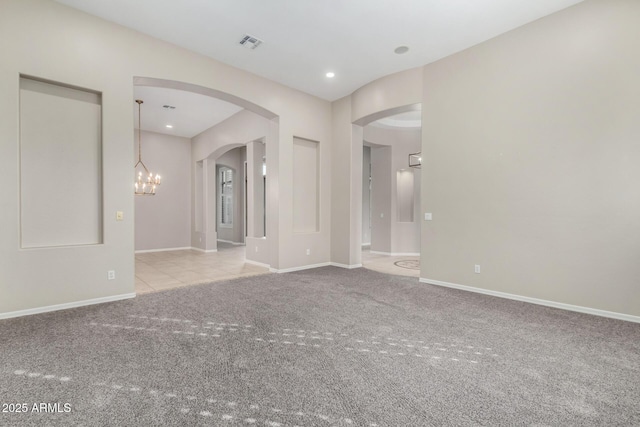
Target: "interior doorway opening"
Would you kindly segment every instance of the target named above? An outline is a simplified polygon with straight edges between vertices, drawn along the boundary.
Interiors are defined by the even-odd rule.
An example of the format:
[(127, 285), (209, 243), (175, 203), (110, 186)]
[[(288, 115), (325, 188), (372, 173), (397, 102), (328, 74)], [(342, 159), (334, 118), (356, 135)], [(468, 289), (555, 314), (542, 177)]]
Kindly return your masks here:
[[(421, 169), (415, 162), (415, 154), (421, 152), (421, 110), (414, 105), (412, 110), (399, 113), (394, 112), (385, 117), (378, 117), (363, 127), (362, 170), (362, 263), (364, 267), (387, 273), (419, 277), (420, 267), (420, 191)], [(411, 154), (414, 161), (409, 161)]]
[[(277, 116), (260, 107), (230, 95), (190, 84), (137, 77), (134, 81), (134, 99), (143, 99), (146, 110), (142, 110), (142, 126), (139, 139), (144, 143), (145, 161), (163, 178), (154, 196), (135, 197), (135, 214), (136, 286), (152, 283), (159, 288), (214, 281), (227, 276), (231, 269), (235, 275), (269, 271), (269, 245), (278, 242), (265, 240), (268, 221), (266, 166), (268, 141), (278, 139)], [(248, 240), (254, 242), (251, 254), (244, 250)], [(259, 243), (261, 251), (254, 249)]]

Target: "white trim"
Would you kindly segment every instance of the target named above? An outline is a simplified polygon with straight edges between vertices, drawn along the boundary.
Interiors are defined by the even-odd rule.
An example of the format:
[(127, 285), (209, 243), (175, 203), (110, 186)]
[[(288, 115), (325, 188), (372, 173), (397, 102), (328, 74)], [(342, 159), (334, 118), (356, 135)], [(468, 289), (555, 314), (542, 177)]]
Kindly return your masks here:
[(378, 251), (370, 250), (370, 253), (373, 254), (386, 255), (390, 256), (392, 254), (388, 252), (384, 252)]
[(171, 251), (190, 250), (193, 248), (191, 247), (178, 247), (174, 248), (163, 248), (159, 249), (141, 250), (136, 250), (135, 252), (136, 254), (143, 253), (149, 253), (160, 252)]
[(136, 297), (136, 293), (126, 293), (128, 294), (123, 294), (73, 302), (22, 310), (4, 313), (0, 313), (0, 319), (5, 319), (43, 313), (91, 305), (128, 299)]
[(370, 252), (371, 254), (375, 254), (391, 256), (420, 256), (420, 253), (395, 253), (387, 252), (375, 251), (371, 250)]
[(228, 243), (234, 245), (244, 246), (246, 244), (242, 242), (237, 242), (226, 240), (221, 239), (217, 239), (218, 242)]
[(191, 247), (191, 249), (197, 251), (205, 253), (211, 253), (218, 252), (217, 249), (210, 250), (206, 250), (199, 248), (195, 247)]
[(332, 266), (348, 269), (362, 268), (362, 264), (356, 264), (350, 265), (333, 262), (331, 262), (330, 265)]
[(270, 268), (270, 265), (268, 264), (255, 261), (247, 259), (245, 259), (245, 263), (246, 263), (262, 267), (269, 268)]
[(284, 273), (304, 270), (311, 269), (328, 266), (332, 264), (329, 262), (324, 262), (326, 263), (322, 263), (302, 266), (283, 269), (280, 269), (270, 268), (270, 272), (277, 273)]
[(587, 307), (579, 306), (524, 296), (474, 287), (445, 282), (426, 278), (420, 278), (419, 282), (456, 289), (493, 296), (508, 299), (546, 306), (571, 311), (632, 322), (636, 323), (640, 323), (640, 316), (636, 316)]

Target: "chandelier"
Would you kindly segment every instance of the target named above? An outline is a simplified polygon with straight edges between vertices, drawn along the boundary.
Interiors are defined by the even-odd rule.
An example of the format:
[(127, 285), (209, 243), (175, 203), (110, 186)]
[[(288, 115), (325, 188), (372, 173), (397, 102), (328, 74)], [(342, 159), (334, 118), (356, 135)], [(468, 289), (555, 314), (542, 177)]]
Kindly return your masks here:
[(156, 187), (161, 184), (161, 179), (160, 175), (153, 175), (142, 161), (141, 150), (142, 141), (141, 143), (140, 107), (143, 101), (138, 99), (134, 101), (138, 104), (138, 162), (134, 165), (134, 170), (136, 173), (136, 179), (134, 183), (135, 195), (155, 195)]

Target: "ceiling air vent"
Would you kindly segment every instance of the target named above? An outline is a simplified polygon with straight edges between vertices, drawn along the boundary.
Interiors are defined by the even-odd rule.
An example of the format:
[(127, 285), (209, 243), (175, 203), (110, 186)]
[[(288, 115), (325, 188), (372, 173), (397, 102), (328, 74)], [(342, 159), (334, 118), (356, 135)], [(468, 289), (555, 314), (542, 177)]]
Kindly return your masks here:
[(259, 39), (258, 38), (247, 34), (240, 40), (239, 44), (249, 49), (254, 49), (258, 47), (263, 41)]
[(171, 110), (176, 108), (175, 106), (167, 105), (163, 105), (163, 108), (167, 109), (171, 109)]

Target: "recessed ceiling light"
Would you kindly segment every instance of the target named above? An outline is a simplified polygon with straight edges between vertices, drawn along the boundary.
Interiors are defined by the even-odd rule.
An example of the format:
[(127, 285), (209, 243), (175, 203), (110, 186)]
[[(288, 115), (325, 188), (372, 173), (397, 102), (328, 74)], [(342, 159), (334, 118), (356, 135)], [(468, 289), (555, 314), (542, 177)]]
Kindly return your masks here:
[(167, 123), (166, 128), (173, 128), (173, 125), (168, 124)]
[(404, 46), (399, 46), (393, 51), (397, 54), (403, 54), (407, 52), (408, 52), (409, 48), (410, 47)]
[(327, 78), (331, 78), (335, 77), (335, 73), (333, 72), (327, 72), (326, 75)]

